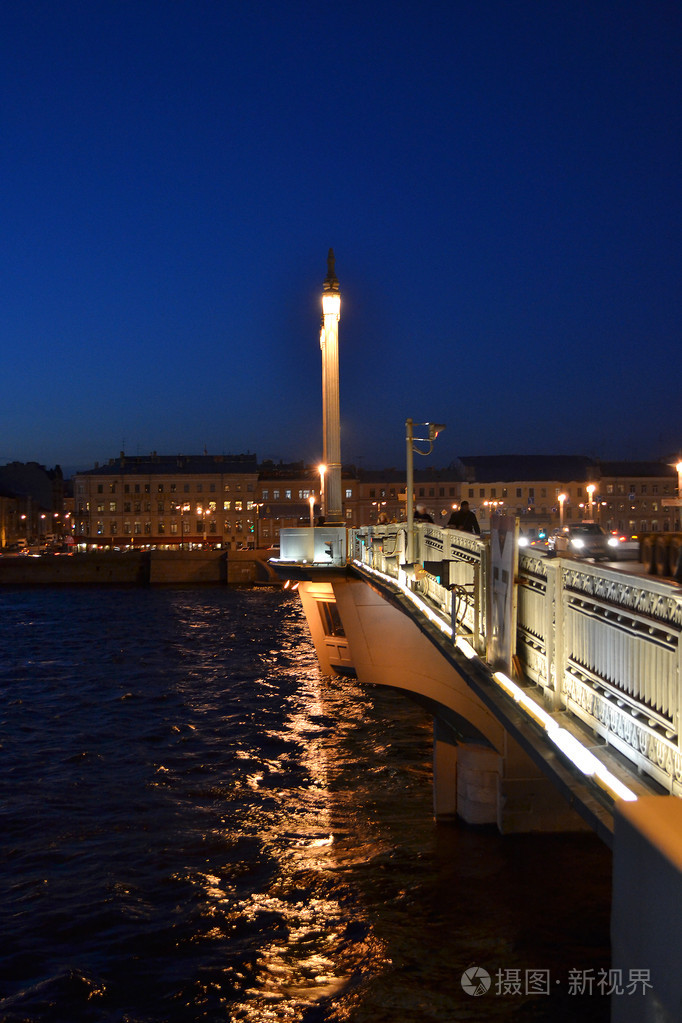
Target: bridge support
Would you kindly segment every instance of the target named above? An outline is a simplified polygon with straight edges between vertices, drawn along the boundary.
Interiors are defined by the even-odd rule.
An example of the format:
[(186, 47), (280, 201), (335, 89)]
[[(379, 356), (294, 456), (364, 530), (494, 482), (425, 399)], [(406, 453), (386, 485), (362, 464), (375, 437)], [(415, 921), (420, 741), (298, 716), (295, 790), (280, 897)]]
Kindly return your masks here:
[(433, 772), (433, 796), (434, 816), (439, 823), (458, 817), (466, 823), (474, 825), (495, 824), (502, 833), (588, 831), (588, 826), (560, 795), (552, 784), (506, 732), (502, 753), (485, 745), (455, 741), (450, 728), (436, 717), (434, 721)]
[(330, 573), (313, 581), (301, 581), (299, 591), (322, 671), (355, 676), (362, 682), (402, 689), (434, 715), (433, 788), (434, 812), (437, 820), (451, 819), (456, 815), (469, 824), (495, 824), (502, 833), (582, 830), (587, 826), (537, 766), (475, 694), (450, 659), (442, 654), (415, 621), (365, 582), (339, 573)]

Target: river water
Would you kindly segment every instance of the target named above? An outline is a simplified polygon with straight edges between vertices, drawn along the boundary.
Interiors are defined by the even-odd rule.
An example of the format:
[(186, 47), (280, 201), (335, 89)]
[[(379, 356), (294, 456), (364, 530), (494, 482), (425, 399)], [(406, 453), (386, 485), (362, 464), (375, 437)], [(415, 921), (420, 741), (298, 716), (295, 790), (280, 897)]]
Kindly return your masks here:
[[(197, 1021), (405, 1023), (465, 1020), (609, 1020), (609, 998), (597, 988), (581, 995), (570, 978), (609, 970), (610, 854), (593, 835), (500, 837), (494, 830), (434, 824), (431, 812), (431, 720), (399, 694), (320, 674), (298, 597), (278, 589), (7, 589), (0, 592), (0, 1014), (3, 1023), (193, 1023)], [(487, 971), (491, 985), (481, 996), (465, 992), (461, 975), (471, 968)]]

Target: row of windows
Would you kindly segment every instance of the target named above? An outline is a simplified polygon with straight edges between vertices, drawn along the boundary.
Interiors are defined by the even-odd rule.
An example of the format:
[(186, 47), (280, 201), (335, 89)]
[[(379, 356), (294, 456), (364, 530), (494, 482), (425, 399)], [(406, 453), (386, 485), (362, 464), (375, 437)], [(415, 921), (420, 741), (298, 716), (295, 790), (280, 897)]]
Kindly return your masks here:
[[(156, 512), (161, 515), (166, 513), (166, 509), (171, 515), (186, 513), (191, 511), (189, 503), (182, 505), (169, 504), (167, 509), (164, 501), (158, 501)], [(152, 512), (152, 502), (137, 502), (124, 501), (122, 508), (124, 513), (133, 513)], [(118, 509), (117, 500), (108, 501), (108, 510), (104, 501), (96, 504), (96, 512), (101, 514), (107, 510), (111, 513), (116, 513)], [(233, 502), (226, 500), (223, 504), (223, 511), (243, 512), (243, 501), (237, 500)], [(217, 507), (216, 501), (207, 502), (206, 512), (215, 512)], [(89, 511), (89, 501), (79, 505), (78, 512)], [(201, 515), (204, 510), (202, 505), (196, 505), (196, 514)], [(247, 505), (247, 510), (251, 510), (254, 503), (249, 501)]]
[[(155, 485), (148, 483), (123, 483), (123, 493), (187, 493), (217, 493), (218, 486), (215, 482), (205, 484), (200, 482), (178, 484), (174, 482), (161, 483)], [(668, 495), (677, 489), (671, 484), (644, 483), (609, 483), (604, 486), (607, 494), (659, 494)], [(496, 487), (478, 487), (472, 486), (467, 489), (469, 498), (479, 497), (504, 498), (509, 496), (507, 487), (501, 487), (499, 496)], [(418, 497), (456, 497), (456, 486), (444, 487), (418, 487)], [(262, 488), (261, 500), (292, 500), (292, 488)], [(396, 498), (396, 488), (374, 488), (369, 488), (369, 499)], [(245, 490), (252, 493), (257, 489), (254, 482), (240, 483), (224, 484), (224, 492)], [(96, 494), (117, 493), (118, 480), (108, 484), (96, 483)], [(306, 500), (316, 492), (311, 488), (302, 488), (298, 490), (298, 499)], [(520, 499), (527, 488), (529, 495), (534, 495), (535, 487), (515, 487), (515, 496)], [(581, 485), (576, 488), (578, 498), (583, 497), (586, 488)], [(345, 499), (353, 499), (352, 488), (346, 488)], [(86, 492), (84, 483), (78, 483), (78, 493), (82, 494)], [(540, 488), (540, 497), (547, 497), (547, 487)], [(560, 493), (559, 488), (555, 488), (555, 494)], [(398, 492), (404, 493), (404, 486)]]
[[(628, 494), (631, 500), (635, 499), (637, 491), (642, 495), (650, 494), (655, 495), (661, 493), (665, 495), (672, 493), (675, 488), (671, 488), (668, 484), (663, 484), (659, 489), (659, 484), (640, 484), (638, 489), (634, 484), (618, 484), (616, 488), (611, 484), (606, 484), (606, 493), (610, 495), (616, 493), (620, 495)], [(499, 498), (504, 499), (509, 496), (509, 488), (501, 487), (499, 496), (495, 486), (477, 488), (472, 486), (468, 488), (468, 498)], [(535, 486), (510, 488), (515, 491), (515, 498), (522, 498), (527, 491), (528, 501), (535, 500), (536, 492)], [(545, 498), (552, 493), (556, 498), (562, 489), (558, 487), (553, 488), (539, 487), (538, 489), (540, 499)], [(584, 499), (589, 495), (586, 488), (581, 485), (575, 488), (577, 499)], [(433, 488), (429, 491), (429, 496), (434, 496)], [(424, 489), (422, 488), (419, 493), (424, 497)], [(566, 492), (570, 491), (570, 487), (565, 487)], [(595, 489), (593, 496), (598, 499)], [(440, 496), (444, 496), (442, 487)]]
[[(669, 484), (665, 483), (660, 486), (656, 483), (649, 484), (643, 483), (639, 485), (639, 493), (643, 495), (650, 493), (654, 495), (660, 494), (664, 495), (668, 495), (676, 492), (676, 488)], [(606, 485), (606, 493), (622, 495), (627, 493), (633, 500), (638, 490), (637, 485), (633, 483), (628, 484), (627, 486), (623, 483), (615, 484), (611, 483)]]
[[(171, 522), (168, 530), (164, 521), (157, 521), (155, 530), (152, 530), (152, 522), (148, 520), (143, 522), (139, 520), (129, 521), (124, 521), (122, 530), (119, 531), (119, 523), (113, 519), (109, 523), (108, 535), (151, 535), (154, 531), (154, 535), (177, 535), (181, 532), (184, 536), (192, 533), (190, 521), (182, 521), (182, 531), (179, 530), (177, 522)], [(202, 519), (195, 522), (195, 533), (217, 534), (218, 523), (213, 519), (206, 522)], [(244, 522), (224, 520), (223, 527), (223, 533), (241, 533), (245, 531)], [(96, 523), (96, 535), (105, 535), (105, 522), (101, 520)], [(87, 526), (81, 523), (80, 532), (84, 536), (87, 532)], [(247, 523), (246, 530), (253, 531), (253, 526)]]
[[(428, 495), (426, 492), (427, 488), (421, 486), (418, 491), (418, 497), (433, 497), (437, 496), (441, 498), (448, 497), (456, 497), (456, 488), (454, 487), (447, 488), (443, 487), (438, 488), (439, 492), (438, 495), (435, 494), (436, 488), (434, 487), (428, 488)], [(381, 497), (385, 497), (385, 492), (383, 489), (379, 492)], [(395, 493), (392, 489), (390, 492), (390, 497), (394, 497)], [(374, 496), (374, 492), (370, 490), (370, 497)], [(446, 489), (450, 492), (446, 495)]]
[[(143, 484), (138, 483), (132, 484), (127, 483), (123, 485), (123, 493), (143, 493), (148, 494), (152, 492), (161, 493), (191, 492), (200, 493), (206, 492), (213, 493), (217, 492), (217, 483), (206, 484), (205, 489), (203, 483), (185, 483), (180, 485), (173, 482), (168, 484), (159, 483), (155, 486), (149, 483)], [(225, 484), (223, 488), (225, 492), (230, 492), (231, 489), (239, 493), (242, 489), (242, 483)], [(112, 494), (117, 493), (118, 482), (108, 483), (107, 492)], [(96, 493), (101, 494), (105, 493), (106, 484), (100, 483), (96, 485)], [(243, 488), (248, 492), (255, 492), (255, 483), (247, 483)], [(79, 494), (85, 494), (85, 487), (84, 483), (78, 483), (78, 489)]]

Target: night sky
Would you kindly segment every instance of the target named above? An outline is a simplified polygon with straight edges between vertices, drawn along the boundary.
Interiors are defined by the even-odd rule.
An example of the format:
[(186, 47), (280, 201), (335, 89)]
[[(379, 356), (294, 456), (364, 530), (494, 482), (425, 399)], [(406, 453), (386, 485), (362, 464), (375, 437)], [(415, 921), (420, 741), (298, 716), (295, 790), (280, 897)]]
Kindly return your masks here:
[(460, 454), (571, 453), (608, 458), (660, 458), (680, 451), (682, 356), (682, 6), (656, 0), (438, 0), (330, 2), (199, 0), (18, 0), (0, 5), (0, 270), (1, 360), (0, 458), (84, 469), (120, 453), (256, 453), (260, 459), (319, 461), (322, 451), (319, 325), (328, 247), (333, 246), (342, 298), (340, 329), (342, 460), (367, 468), (405, 465), (405, 417), (448, 424), (428, 464), (444, 466)]

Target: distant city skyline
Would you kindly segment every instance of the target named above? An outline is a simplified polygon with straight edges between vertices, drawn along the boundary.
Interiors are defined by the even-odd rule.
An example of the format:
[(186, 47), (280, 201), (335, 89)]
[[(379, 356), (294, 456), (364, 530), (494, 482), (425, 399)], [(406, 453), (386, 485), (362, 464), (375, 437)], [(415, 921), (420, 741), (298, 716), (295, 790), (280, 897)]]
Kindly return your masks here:
[(682, 9), (672, 2), (556, 3), (393, 4), (352, 0), (314, 10), (300, 0), (280, 5), (139, 0), (130, 3), (24, 0), (0, 8), (3, 161), (0, 167), (0, 301), (3, 345), (0, 461), (33, 461), (74, 471), (126, 451), (257, 453), (260, 459), (320, 461), (323, 450), (319, 329), (327, 252), (334, 247), (341, 297), (340, 339), (341, 461), (372, 468), (404, 465), (405, 419), (446, 423), (429, 462), (445, 467), (462, 452), (579, 454), (606, 459), (661, 459), (680, 451), (679, 401), (682, 256)]

